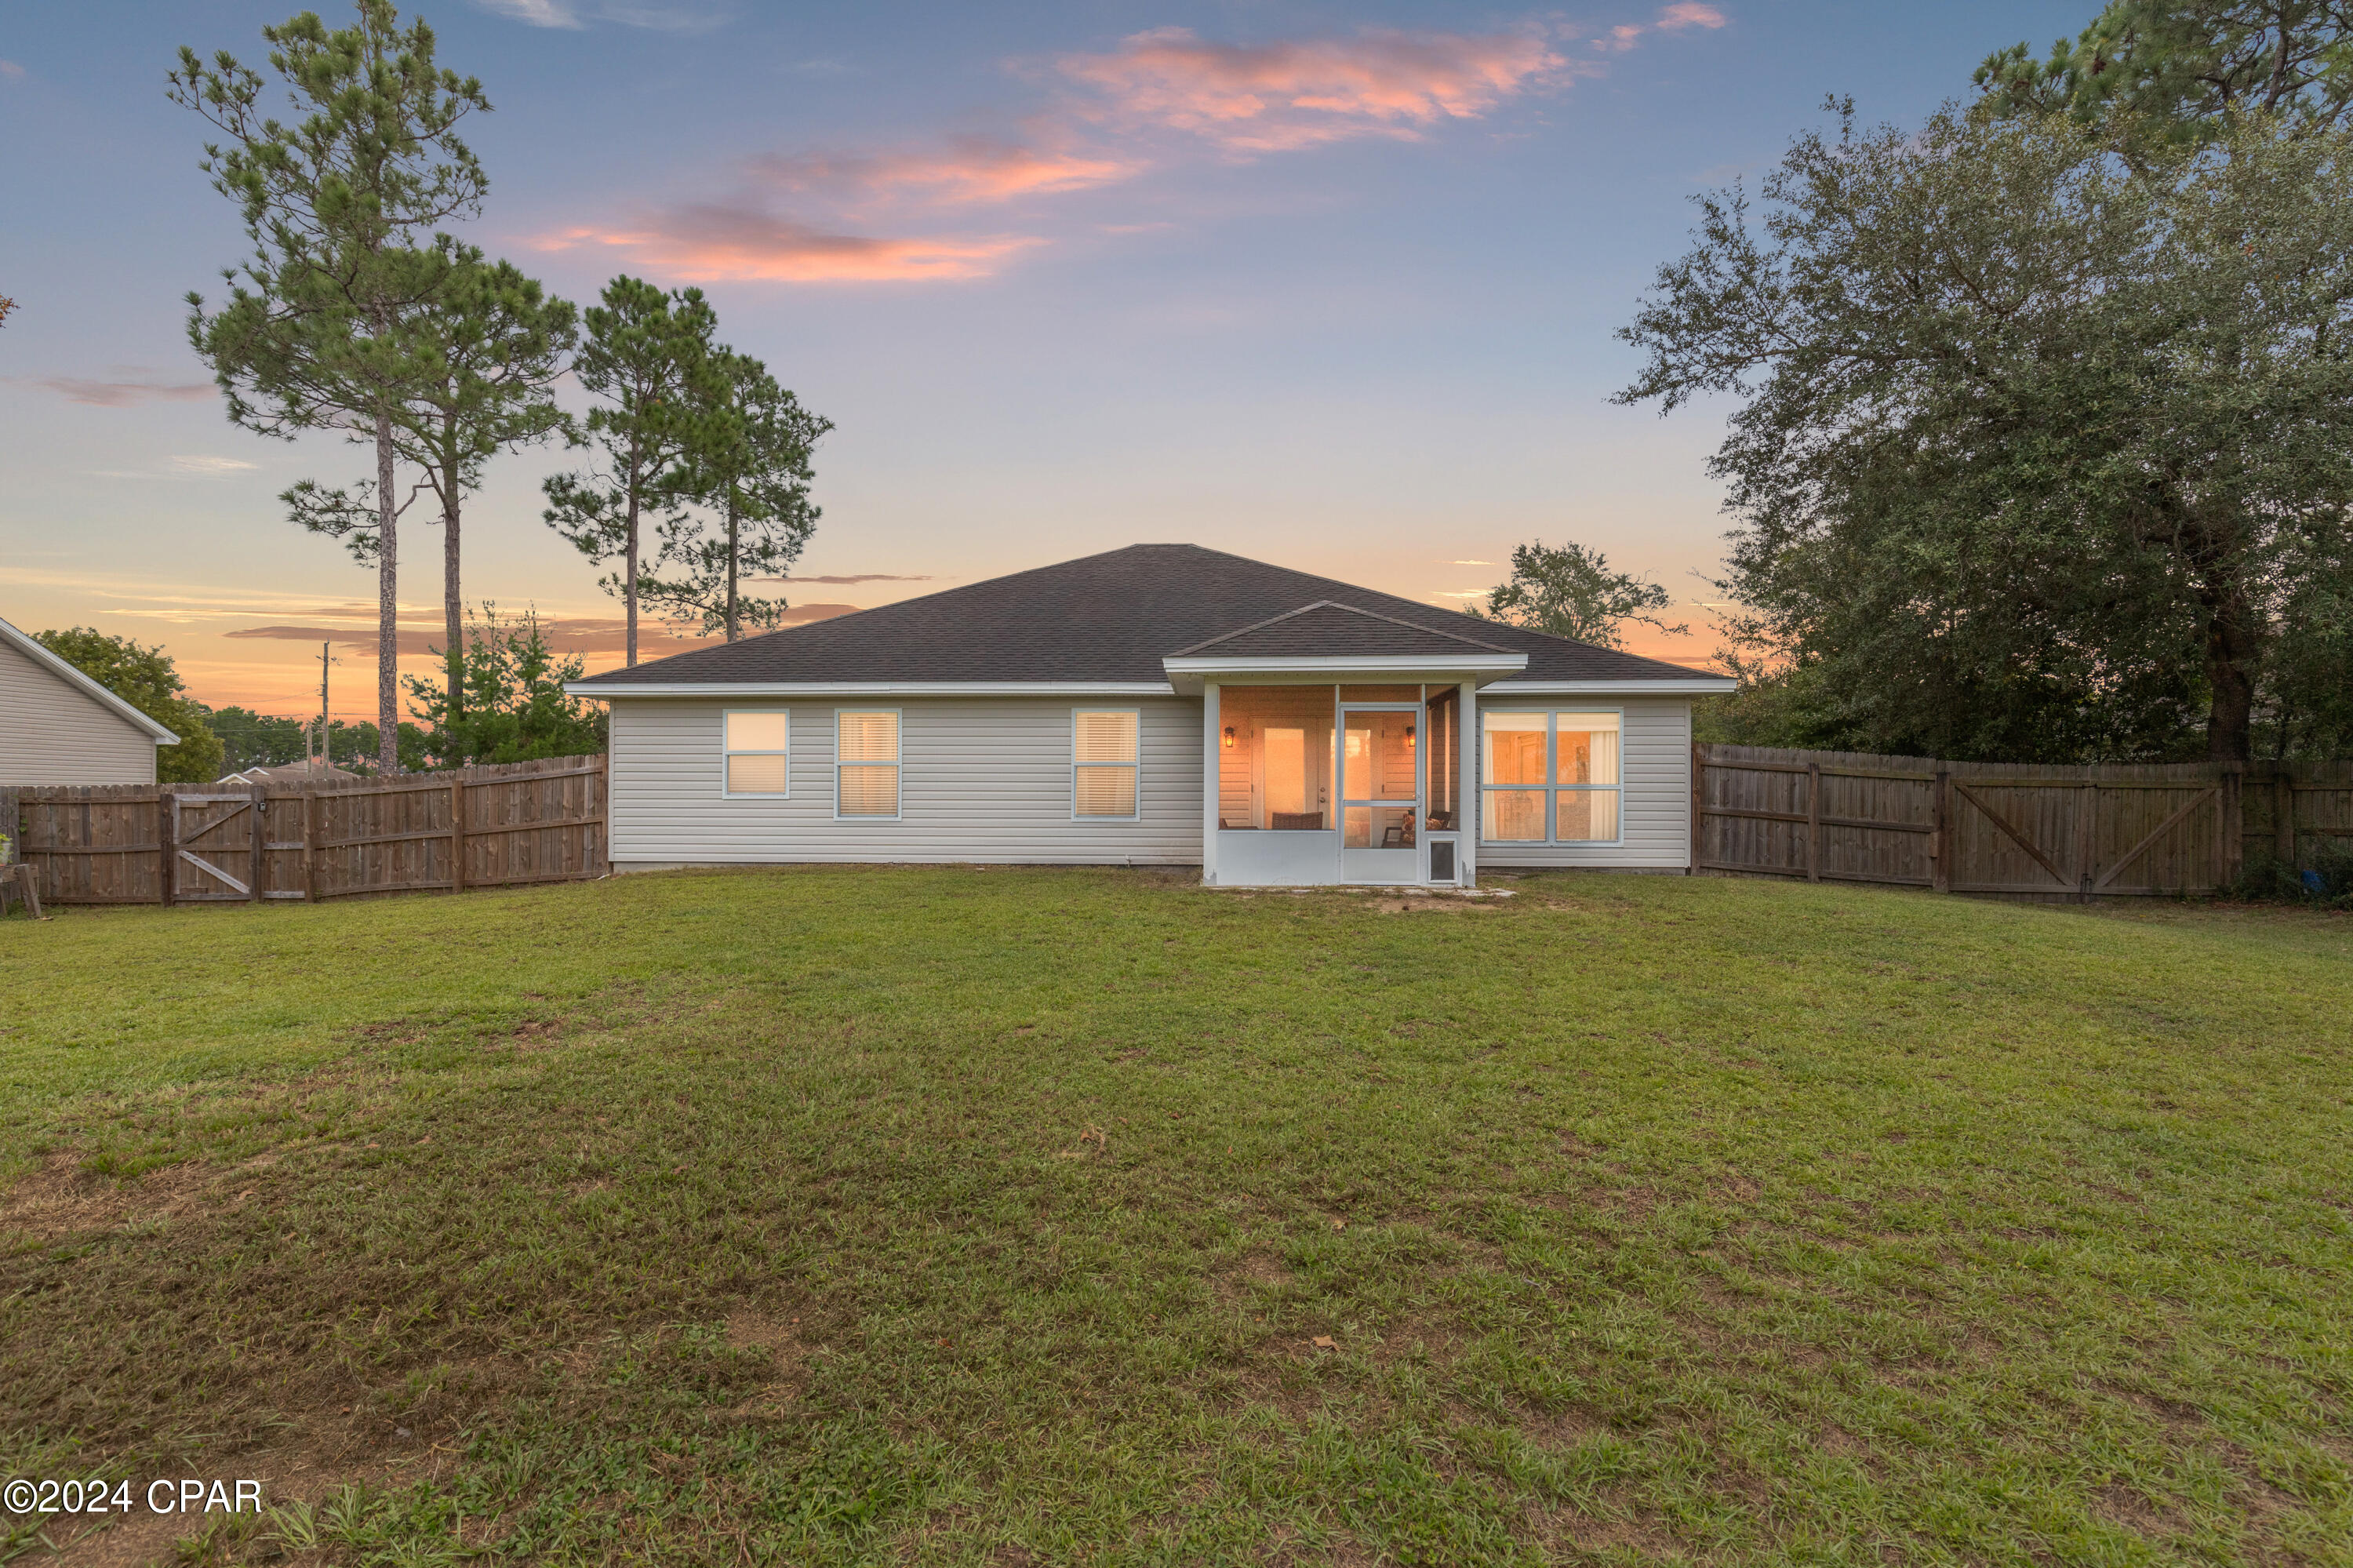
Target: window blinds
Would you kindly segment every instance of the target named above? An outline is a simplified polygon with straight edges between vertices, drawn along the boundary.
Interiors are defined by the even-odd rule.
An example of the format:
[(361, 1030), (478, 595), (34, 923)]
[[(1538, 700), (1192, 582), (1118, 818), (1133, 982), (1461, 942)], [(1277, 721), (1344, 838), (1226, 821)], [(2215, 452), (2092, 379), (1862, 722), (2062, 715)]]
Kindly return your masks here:
[(888, 711), (844, 712), (837, 715), (837, 814), (845, 817), (896, 817), (899, 813), (899, 714)]
[(1126, 710), (1079, 711), (1073, 713), (1073, 816), (1132, 818), (1137, 812), (1138, 714)]

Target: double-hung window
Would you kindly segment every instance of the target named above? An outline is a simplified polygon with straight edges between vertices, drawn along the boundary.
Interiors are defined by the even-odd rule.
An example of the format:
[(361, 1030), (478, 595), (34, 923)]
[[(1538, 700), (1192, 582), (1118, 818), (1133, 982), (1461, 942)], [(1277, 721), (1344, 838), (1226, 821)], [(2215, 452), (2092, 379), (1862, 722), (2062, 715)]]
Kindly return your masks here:
[(1138, 810), (1139, 711), (1132, 709), (1112, 710), (1073, 710), (1072, 766), (1072, 815), (1079, 819), (1135, 819)]
[(784, 709), (765, 710), (728, 710), (723, 714), (724, 752), (723, 793), (727, 796), (786, 796), (789, 794), (789, 715)]
[(837, 714), (837, 816), (843, 818), (896, 818), (900, 813), (900, 713), (895, 710), (839, 710)]
[(1621, 782), (1620, 758), (1621, 713), (1609, 710), (1562, 709), (1532, 711), (1489, 709), (1480, 715), (1483, 737), (1482, 838), (1487, 842), (1563, 843), (1614, 842), (1620, 838)]

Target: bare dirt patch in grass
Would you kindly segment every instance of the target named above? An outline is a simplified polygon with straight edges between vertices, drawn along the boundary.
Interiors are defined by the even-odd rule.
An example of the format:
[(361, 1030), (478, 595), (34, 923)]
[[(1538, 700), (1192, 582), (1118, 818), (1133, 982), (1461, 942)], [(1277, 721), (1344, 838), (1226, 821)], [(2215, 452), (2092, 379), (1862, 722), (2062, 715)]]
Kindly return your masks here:
[(130, 1181), (120, 1181), (89, 1171), (78, 1151), (59, 1150), (47, 1156), (34, 1172), (19, 1181), (0, 1202), (0, 1232), (14, 1231), (39, 1244), (52, 1244), (82, 1234), (183, 1217), (206, 1206), (209, 1191), (223, 1181), (214, 1167), (191, 1161), (171, 1165)]

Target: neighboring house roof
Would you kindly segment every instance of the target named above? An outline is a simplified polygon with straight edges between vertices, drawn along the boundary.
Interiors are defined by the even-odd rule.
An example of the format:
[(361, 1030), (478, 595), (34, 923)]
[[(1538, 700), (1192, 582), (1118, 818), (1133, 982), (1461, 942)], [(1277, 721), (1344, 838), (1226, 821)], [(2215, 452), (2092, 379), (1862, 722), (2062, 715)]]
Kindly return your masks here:
[(225, 776), (216, 782), (248, 784), (328, 779), (355, 779), (357, 774), (335, 767), (313, 768), (305, 762), (274, 766), (257, 766)]
[(0, 641), (5, 641), (26, 656), (152, 736), (158, 746), (176, 744), (181, 737), (13, 625), (0, 618)]
[(1462, 654), (1525, 653), (1526, 665), (1510, 685), (1681, 683), (1683, 689), (1732, 689), (1730, 681), (1682, 666), (1558, 638), (1191, 545), (1138, 545), (587, 677), (568, 688), (598, 696), (736, 686), (788, 687), (860, 683), (925, 685), (1120, 684), (1167, 689), (1164, 660), (1187, 653), (1226, 655), (1275, 657), (1273, 643), (1293, 639), (1293, 653), (1347, 655), (1383, 642), (1383, 654), (1429, 655), (1435, 664)]

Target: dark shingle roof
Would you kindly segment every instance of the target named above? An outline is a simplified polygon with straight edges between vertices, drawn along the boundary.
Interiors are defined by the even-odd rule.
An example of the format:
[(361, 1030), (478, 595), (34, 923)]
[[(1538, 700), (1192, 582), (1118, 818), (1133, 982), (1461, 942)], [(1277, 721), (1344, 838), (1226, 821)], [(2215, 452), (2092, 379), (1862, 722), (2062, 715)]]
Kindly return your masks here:
[[(1321, 618), (1317, 625), (1361, 629), (1377, 616), (1428, 633), (1460, 655), (1463, 641), (1528, 654), (1525, 680), (1680, 680), (1698, 673), (1684, 667), (1549, 636), (1196, 546), (1177, 544), (1134, 546), (599, 674), (580, 684), (619, 691), (639, 684), (844, 683), (1157, 682), (1166, 678), (1160, 661), (1184, 651), (1221, 653), (1202, 644), (1321, 607), (1355, 612)], [(1302, 645), (1290, 652), (1349, 653), (1365, 648)], [(1251, 645), (1247, 652), (1274, 657), (1275, 649)]]

